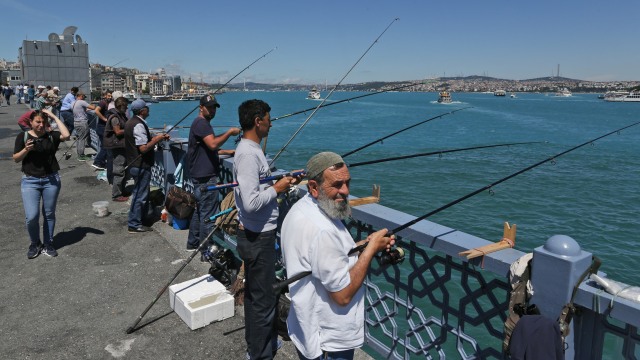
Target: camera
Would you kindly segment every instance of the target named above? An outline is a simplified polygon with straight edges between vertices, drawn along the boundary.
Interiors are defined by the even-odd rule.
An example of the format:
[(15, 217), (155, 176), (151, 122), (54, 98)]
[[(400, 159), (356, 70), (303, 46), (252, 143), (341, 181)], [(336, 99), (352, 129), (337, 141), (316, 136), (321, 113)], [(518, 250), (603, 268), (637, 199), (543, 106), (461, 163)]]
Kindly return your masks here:
[(393, 248), (388, 251), (389, 252), (383, 251), (378, 257), (381, 266), (394, 265), (402, 263), (404, 259), (405, 254), (403, 248)]
[(210, 263), (211, 265), (208, 273), (212, 276), (226, 287), (229, 287), (235, 280), (237, 276), (239, 266), (237, 265), (237, 261), (233, 253), (230, 249), (221, 248), (214, 244), (204, 250), (201, 256), (201, 261)]

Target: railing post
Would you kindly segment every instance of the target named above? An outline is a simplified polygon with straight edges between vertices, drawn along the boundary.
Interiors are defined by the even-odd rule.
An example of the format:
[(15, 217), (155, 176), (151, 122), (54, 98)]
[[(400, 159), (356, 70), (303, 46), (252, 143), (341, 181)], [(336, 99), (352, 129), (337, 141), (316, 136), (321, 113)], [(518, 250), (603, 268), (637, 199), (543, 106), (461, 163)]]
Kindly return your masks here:
[[(530, 302), (537, 305), (542, 315), (555, 320), (558, 318), (564, 305), (570, 301), (573, 289), (582, 274), (591, 264), (592, 254), (581, 250), (577, 242), (570, 237), (563, 235), (554, 235), (548, 239), (544, 245), (534, 249), (531, 278), (534, 294)], [(575, 352), (574, 347), (574, 323), (571, 321), (570, 333), (566, 340), (568, 347), (565, 353), (565, 359), (574, 359)]]

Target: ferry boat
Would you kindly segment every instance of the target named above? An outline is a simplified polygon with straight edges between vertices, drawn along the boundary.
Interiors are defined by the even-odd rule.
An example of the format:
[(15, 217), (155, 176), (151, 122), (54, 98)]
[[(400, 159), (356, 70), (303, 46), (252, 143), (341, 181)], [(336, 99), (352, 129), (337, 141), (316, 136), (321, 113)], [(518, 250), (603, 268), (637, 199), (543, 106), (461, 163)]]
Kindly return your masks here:
[(604, 96), (604, 100), (611, 102), (640, 102), (640, 92), (633, 92), (613, 91), (609, 91)]
[(444, 90), (439, 93), (438, 103), (451, 103), (452, 101), (449, 91)]
[(321, 95), (320, 91), (318, 91), (315, 87), (310, 91), (309, 92), (307, 96), (307, 99), (311, 99), (316, 100), (320, 99)]
[(563, 88), (563, 89), (556, 92), (555, 96), (558, 97), (571, 97), (572, 95), (571, 90), (570, 92), (567, 88)]
[(497, 90), (493, 92), (494, 96), (498, 96), (502, 97), (506, 96), (506, 91), (504, 90)]

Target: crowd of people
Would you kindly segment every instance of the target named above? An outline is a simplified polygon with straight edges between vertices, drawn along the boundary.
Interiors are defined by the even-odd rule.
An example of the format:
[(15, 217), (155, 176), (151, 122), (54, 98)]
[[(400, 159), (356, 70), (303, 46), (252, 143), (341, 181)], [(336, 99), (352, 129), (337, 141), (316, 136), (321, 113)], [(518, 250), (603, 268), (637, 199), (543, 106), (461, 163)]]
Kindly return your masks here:
[[(232, 190), (238, 212), (237, 249), (244, 266), (244, 293), (245, 335), (248, 359), (272, 359), (281, 345), (275, 326), (278, 295), (272, 290), (276, 280), (276, 243), (279, 229), (283, 260), (290, 276), (304, 272), (312, 274), (289, 285), (291, 305), (287, 321), (288, 331), (300, 359), (353, 359), (355, 349), (364, 344), (364, 290), (362, 286), (369, 266), (376, 253), (389, 250), (396, 240), (386, 235), (386, 228), (374, 233), (361, 242), (369, 244), (353, 256), (350, 251), (357, 245), (341, 220), (350, 216), (349, 195), (350, 175), (346, 164), (338, 154), (324, 151), (310, 158), (305, 169), (308, 193), (298, 200), (281, 220), (277, 198), (301, 182), (303, 176), (285, 176), (270, 182), (260, 180), (271, 175), (271, 169), (260, 143), (267, 137), (272, 126), (269, 105), (261, 100), (247, 100), (238, 107), (239, 128), (231, 128), (217, 136), (210, 124), (220, 105), (212, 94), (200, 98), (199, 113), (190, 127), (187, 160), (198, 206), (192, 215), (186, 247), (187, 252), (198, 249), (212, 231), (213, 224), (206, 220), (220, 210), (220, 193), (206, 190), (206, 186), (218, 184), (220, 177), (220, 154), (233, 156), (233, 176), (238, 185)], [(104, 158), (97, 154), (93, 166), (101, 169), (106, 165), (112, 185), (112, 201), (130, 201), (126, 230), (132, 234), (150, 231), (141, 224), (148, 204), (155, 145), (170, 138), (166, 133), (152, 135), (146, 120), (150, 115), (149, 106), (140, 98), (128, 104), (128, 100), (107, 90), (98, 105), (90, 105), (78, 88), (73, 88), (60, 103), (56, 93), (45, 92), (41, 109), (31, 110), (19, 124), (23, 132), (16, 137), (13, 159), (22, 163), (22, 193), (30, 244), (27, 255), (30, 260), (41, 254), (57, 256), (53, 240), (56, 201), (61, 188), (58, 163), (55, 155), (60, 143), (70, 137), (70, 126), (75, 130), (78, 158), (82, 160), (87, 126), (87, 110), (94, 110), (99, 120), (98, 126)], [(241, 138), (235, 150), (221, 150), (228, 138), (241, 134)], [(129, 197), (125, 186), (127, 178), (133, 179), (133, 189)], [(43, 240), (39, 235), (40, 207), (43, 211)], [(59, 102), (62, 121), (51, 109)]]

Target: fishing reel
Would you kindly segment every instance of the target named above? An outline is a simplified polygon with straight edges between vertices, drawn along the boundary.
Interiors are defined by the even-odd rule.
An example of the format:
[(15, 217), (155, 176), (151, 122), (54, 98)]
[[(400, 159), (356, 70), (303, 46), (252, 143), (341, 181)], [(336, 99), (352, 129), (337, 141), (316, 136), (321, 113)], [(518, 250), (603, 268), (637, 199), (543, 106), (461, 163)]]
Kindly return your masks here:
[(236, 263), (236, 259), (233, 253), (230, 249), (221, 248), (214, 244), (202, 252), (201, 259), (203, 262), (207, 262), (211, 264), (209, 272), (212, 276), (226, 287), (229, 287), (236, 279), (238, 271), (238, 267)]
[(404, 249), (397, 247), (391, 249), (387, 252), (386, 250), (382, 252), (376, 256), (381, 266), (394, 265), (401, 264), (404, 260), (405, 256)]

